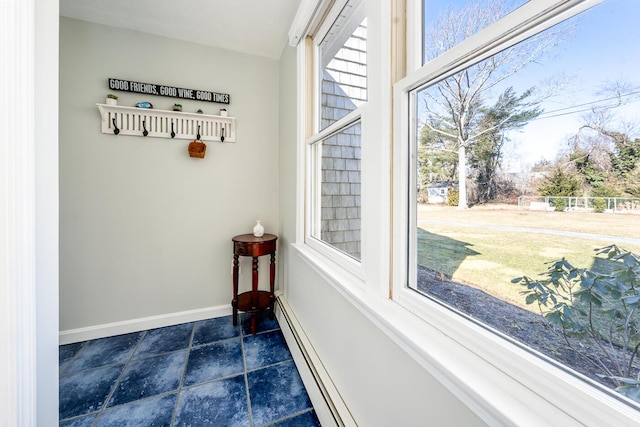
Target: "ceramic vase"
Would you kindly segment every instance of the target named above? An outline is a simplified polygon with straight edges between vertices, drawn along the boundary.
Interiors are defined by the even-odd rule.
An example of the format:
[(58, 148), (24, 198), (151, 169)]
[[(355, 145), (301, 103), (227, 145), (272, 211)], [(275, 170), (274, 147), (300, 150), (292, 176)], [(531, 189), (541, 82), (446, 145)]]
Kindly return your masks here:
[(264, 234), (264, 228), (260, 220), (257, 220), (256, 224), (253, 229), (253, 235), (256, 237), (262, 237)]

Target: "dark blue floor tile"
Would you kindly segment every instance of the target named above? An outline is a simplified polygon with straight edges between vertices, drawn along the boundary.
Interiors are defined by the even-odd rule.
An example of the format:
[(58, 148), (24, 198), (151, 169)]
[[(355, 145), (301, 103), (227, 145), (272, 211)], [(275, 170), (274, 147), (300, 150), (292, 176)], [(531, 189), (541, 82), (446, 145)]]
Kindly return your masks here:
[(145, 398), (176, 390), (179, 386), (183, 371), (186, 357), (186, 351), (180, 351), (138, 360), (130, 362), (122, 376), (109, 403), (109, 407), (127, 403), (138, 399)]
[(208, 383), (182, 390), (179, 397), (175, 423), (175, 427), (192, 427), (227, 426), (232, 427), (249, 426), (246, 390), (244, 375), (240, 375), (236, 377)]
[(59, 419), (62, 420), (94, 412), (100, 410), (104, 404), (122, 370), (125, 365), (115, 365), (91, 370), (87, 370), (67, 375), (60, 377), (59, 388)]
[(195, 346), (214, 342), (239, 336), (240, 332), (239, 326), (233, 326), (231, 315), (225, 317), (217, 318), (196, 322), (193, 339), (192, 346)]
[(85, 369), (89, 369), (112, 364), (124, 363), (128, 361), (142, 334), (141, 332), (122, 335), (94, 340), (87, 342), (69, 366), (66, 372), (73, 372)]
[[(320, 426), (300, 379), (277, 321), (269, 319), (268, 313), (258, 314), (257, 335), (249, 335), (250, 316), (243, 312), (239, 326), (233, 327), (230, 316), (79, 343), (59, 347), (60, 397), (59, 415), (60, 427), (157, 426), (170, 426), (173, 417), (176, 426), (254, 426), (273, 425), (284, 427)], [(248, 407), (247, 381), (251, 400), (251, 414)], [(251, 372), (243, 374), (245, 368)]]
[(244, 366), (242, 358), (242, 351), (240, 338), (237, 338), (218, 342), (192, 349), (190, 353), (185, 376), (183, 382), (183, 386), (188, 386), (237, 374), (242, 374), (244, 370)]
[[(256, 314), (256, 333), (280, 329), (279, 325), (274, 315), (273, 319), (270, 318), (269, 312), (260, 312)], [(247, 313), (242, 313), (240, 317), (241, 319), (242, 329), (243, 335), (251, 335), (250, 324), (251, 315)]]
[(71, 361), (78, 353), (86, 342), (78, 342), (80, 343), (75, 343), (59, 346), (59, 372), (62, 373), (67, 367)]
[(309, 411), (294, 417), (272, 424), (273, 427), (321, 427), (320, 423), (316, 416), (314, 411)]
[(100, 415), (96, 423), (96, 427), (170, 427), (177, 397), (177, 394), (166, 395), (166, 396), (139, 401), (109, 409)]
[(272, 331), (244, 337), (244, 344), (246, 367), (247, 370), (255, 369), (286, 360), (291, 359), (291, 355), (280, 330)]
[(193, 323), (187, 323), (178, 325), (155, 329), (147, 331), (136, 351), (134, 357), (136, 359), (146, 356), (155, 355), (187, 348), (189, 345), (193, 328)]
[(86, 416), (81, 418), (77, 418), (71, 421), (62, 422), (58, 425), (61, 427), (91, 427), (96, 417), (95, 413), (92, 415)]
[(311, 403), (293, 361), (288, 361), (283, 363), (248, 373), (247, 376), (253, 421), (256, 426), (269, 423), (312, 407)]

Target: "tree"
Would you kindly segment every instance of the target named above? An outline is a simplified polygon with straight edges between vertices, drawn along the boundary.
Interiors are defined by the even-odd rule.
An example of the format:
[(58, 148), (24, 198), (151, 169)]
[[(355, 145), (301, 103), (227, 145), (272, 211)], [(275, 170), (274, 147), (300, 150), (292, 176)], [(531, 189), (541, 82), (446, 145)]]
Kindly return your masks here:
[(572, 139), (570, 146), (570, 150), (566, 157), (566, 166), (575, 172), (576, 177), (580, 177), (584, 195), (589, 194), (596, 188), (605, 186), (611, 170), (610, 152), (607, 144), (602, 142), (600, 137), (577, 137)]
[[(638, 86), (622, 81), (604, 84), (598, 95), (606, 95), (607, 104), (593, 107), (588, 115), (583, 116), (583, 125), (575, 138), (579, 143), (583, 150), (588, 152), (589, 163), (599, 170), (604, 177), (597, 177), (601, 182), (590, 182), (592, 189), (599, 193), (604, 192), (597, 187), (605, 187), (617, 193), (626, 193), (632, 196), (640, 196), (640, 188), (638, 178), (640, 174), (640, 139), (631, 136), (635, 131), (636, 125), (619, 120), (615, 113), (617, 108), (625, 105), (631, 101), (630, 95), (638, 93)], [(592, 177), (587, 176), (587, 181), (593, 181)], [(595, 159), (594, 155), (598, 155), (596, 165)]]
[[(477, 136), (465, 157), (469, 157), (466, 168), (477, 184), (478, 189), (477, 202), (486, 202), (496, 197), (498, 186), (497, 174), (502, 158), (502, 148), (509, 139), (506, 135), (506, 131), (519, 129), (543, 112), (538, 106), (538, 101), (528, 101), (532, 94), (531, 88), (518, 96), (513, 88), (509, 87), (499, 96), (494, 105), (490, 106), (477, 105), (472, 111), (477, 120), (474, 131)], [(457, 139), (451, 136), (457, 129), (434, 120), (421, 129), (418, 153), (419, 179), (420, 191), (428, 182), (439, 181), (453, 182), (460, 167), (460, 146)]]
[(498, 188), (497, 174), (502, 158), (502, 149), (505, 143), (509, 141), (506, 135), (506, 131), (522, 128), (531, 120), (542, 113), (536, 102), (531, 103), (527, 100), (531, 95), (531, 90), (526, 91), (518, 97), (513, 88), (509, 86), (500, 96), (493, 106), (487, 108), (481, 107), (479, 125), (479, 136), (475, 144), (471, 145), (470, 162), (470, 168), (474, 171), (476, 183), (478, 187), (478, 202), (482, 203), (492, 200), (497, 196)]
[(566, 172), (561, 168), (556, 168), (552, 175), (546, 178), (539, 189), (539, 193), (544, 196), (555, 196), (574, 197), (580, 195), (580, 180), (573, 175)]
[(604, 129), (598, 130), (613, 140), (614, 147), (610, 155), (613, 172), (623, 179), (630, 175), (636, 169), (640, 168), (640, 138), (632, 139), (626, 134), (621, 132), (611, 131)]
[[(511, 92), (512, 100), (518, 100), (517, 105), (511, 105), (510, 109), (499, 109), (500, 114), (496, 114), (493, 121), (487, 120), (489, 116), (484, 104), (490, 97), (490, 91), (497, 88), (504, 80), (513, 75), (530, 63), (537, 60), (557, 42), (559, 33), (555, 31), (547, 31), (524, 42), (504, 50), (443, 80), (431, 87), (421, 92), (424, 113), (422, 122), (425, 130), (439, 135), (440, 139), (447, 141), (445, 145), (457, 151), (457, 170), (459, 186), (459, 209), (468, 207), (466, 182), (467, 172), (467, 152), (479, 141), (489, 138), (491, 134), (502, 136), (516, 117), (522, 117), (519, 127), (524, 126), (526, 121), (540, 114), (531, 89), (518, 96)], [(494, 22), (512, 9), (511, 5), (501, 0), (488, 0), (484, 2), (476, 2), (456, 11), (452, 10), (438, 18), (428, 33), (427, 58), (433, 59), (476, 32)], [(510, 88), (503, 92), (503, 97), (508, 95)], [(502, 101), (498, 100), (496, 106)]]
[(418, 192), (423, 195), (426, 193), (426, 188), (435, 182), (453, 182), (455, 178), (455, 174), (457, 167), (457, 159), (454, 148), (447, 147), (451, 144), (436, 133), (423, 132), (420, 133), (418, 148)]

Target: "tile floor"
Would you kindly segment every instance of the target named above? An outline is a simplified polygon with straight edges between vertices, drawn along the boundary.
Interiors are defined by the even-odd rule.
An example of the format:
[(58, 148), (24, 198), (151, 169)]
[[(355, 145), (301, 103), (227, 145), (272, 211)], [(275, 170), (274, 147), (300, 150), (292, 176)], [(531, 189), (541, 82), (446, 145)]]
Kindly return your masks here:
[(267, 316), (259, 317), (256, 335), (250, 335), (248, 317), (244, 314), (241, 324), (234, 328), (230, 316), (66, 345), (59, 347), (60, 385), (59, 421), (61, 427), (113, 427), (186, 426), (198, 427), (215, 426), (257, 426), (300, 427), (320, 426), (276, 319), (271, 321)]

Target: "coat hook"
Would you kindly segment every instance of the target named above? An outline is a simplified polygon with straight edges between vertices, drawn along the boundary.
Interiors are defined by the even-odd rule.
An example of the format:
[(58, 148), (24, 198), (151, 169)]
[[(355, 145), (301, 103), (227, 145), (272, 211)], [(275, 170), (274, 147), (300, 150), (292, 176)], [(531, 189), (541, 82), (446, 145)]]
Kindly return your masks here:
[(174, 138), (176, 134), (174, 130), (174, 126), (173, 119), (171, 121), (171, 138)]
[(223, 126), (221, 129), (221, 136), (220, 138), (221, 142), (224, 142), (225, 139), (224, 134), (224, 130), (225, 130)]
[(116, 120), (115, 116), (112, 120), (113, 125), (114, 129), (113, 131), (115, 135), (118, 135), (120, 131), (121, 130), (117, 127)]
[(146, 120), (143, 120), (143, 136), (147, 137), (146, 136), (148, 135), (148, 131), (146, 129)]
[(197, 130), (198, 128), (197, 133), (196, 140), (200, 140), (201, 137), (200, 132), (200, 125), (198, 125)]

